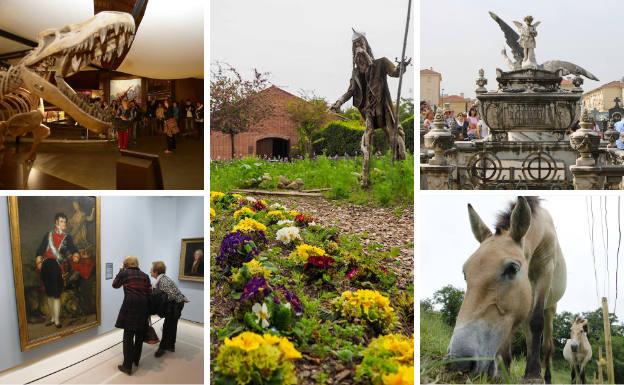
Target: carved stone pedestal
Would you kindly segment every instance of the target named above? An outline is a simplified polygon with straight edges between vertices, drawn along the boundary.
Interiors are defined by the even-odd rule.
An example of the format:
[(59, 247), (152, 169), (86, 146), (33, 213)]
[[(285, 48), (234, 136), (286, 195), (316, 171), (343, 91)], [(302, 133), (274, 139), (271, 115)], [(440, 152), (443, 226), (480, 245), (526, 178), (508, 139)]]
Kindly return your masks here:
[(421, 190), (446, 190), (450, 189), (450, 176), (457, 166), (451, 165), (435, 165), (425, 164), (420, 166), (421, 174)]
[(601, 190), (605, 189), (605, 177), (601, 175), (601, 168), (593, 166), (581, 166), (573, 165), (569, 167), (573, 175), (573, 184), (575, 190)]

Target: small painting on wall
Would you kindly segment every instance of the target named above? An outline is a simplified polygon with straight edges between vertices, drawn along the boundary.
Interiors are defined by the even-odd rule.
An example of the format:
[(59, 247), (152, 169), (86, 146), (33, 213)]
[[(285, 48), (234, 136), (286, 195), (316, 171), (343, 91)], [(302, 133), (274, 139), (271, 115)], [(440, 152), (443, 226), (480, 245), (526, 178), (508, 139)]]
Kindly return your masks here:
[(182, 240), (180, 260), (179, 280), (204, 281), (204, 238), (187, 238)]

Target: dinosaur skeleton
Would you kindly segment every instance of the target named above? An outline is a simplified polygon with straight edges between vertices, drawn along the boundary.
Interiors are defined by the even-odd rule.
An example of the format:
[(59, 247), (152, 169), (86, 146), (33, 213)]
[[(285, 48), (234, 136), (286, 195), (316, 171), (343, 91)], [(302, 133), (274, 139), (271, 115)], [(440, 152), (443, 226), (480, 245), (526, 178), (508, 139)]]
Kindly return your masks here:
[[(48, 29), (39, 34), (37, 47), (15, 65), (4, 71), (0, 71), (0, 151), (4, 148), (4, 135), (20, 136), (28, 132), (33, 132), (33, 144), (28, 157), (33, 160), (38, 146), (50, 133), (49, 128), (42, 124), (44, 115), (43, 100), (53, 104), (63, 110), (81, 125), (96, 133), (106, 132), (112, 125), (112, 116), (95, 104), (90, 104), (86, 97), (77, 93), (65, 82), (63, 78), (73, 75), (91, 64), (100, 65), (121, 56), (125, 49), (130, 46), (134, 38), (135, 26), (133, 17), (127, 13), (107, 11), (99, 13), (83, 23), (69, 25), (62, 28)], [(50, 82), (53, 76), (56, 84)]]
[[(508, 67), (512, 70), (516, 70), (521, 69), (524, 58), (524, 51), (519, 42), (520, 36), (516, 31), (493, 12), (489, 12), (490, 16), (495, 20), (503, 32), (504, 33), (507, 45), (511, 48), (513, 56), (513, 61), (509, 58), (505, 49), (503, 48), (501, 52)], [(563, 70), (563, 75), (569, 75), (569, 74), (586, 76), (589, 79), (598, 81), (599, 79), (588, 71), (581, 67), (573, 63), (560, 60), (554, 60), (550, 61), (547, 61), (538, 66), (538, 68), (554, 72), (560, 69)], [(514, 22), (517, 26), (521, 26), (522, 24), (518, 22)], [(535, 26), (540, 23), (536, 23)]]

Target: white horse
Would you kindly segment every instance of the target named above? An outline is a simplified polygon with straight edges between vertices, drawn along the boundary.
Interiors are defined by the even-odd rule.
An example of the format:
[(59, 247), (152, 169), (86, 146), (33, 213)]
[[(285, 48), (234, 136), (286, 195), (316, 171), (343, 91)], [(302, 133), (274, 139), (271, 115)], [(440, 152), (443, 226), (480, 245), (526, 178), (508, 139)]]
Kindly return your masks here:
[(563, 356), (570, 365), (571, 369), (571, 382), (574, 383), (576, 378), (577, 383), (586, 384), (585, 373), (585, 365), (591, 360), (592, 354), (592, 349), (587, 337), (587, 323), (589, 322), (578, 315), (571, 326), (571, 338), (567, 340), (566, 344), (563, 351)]

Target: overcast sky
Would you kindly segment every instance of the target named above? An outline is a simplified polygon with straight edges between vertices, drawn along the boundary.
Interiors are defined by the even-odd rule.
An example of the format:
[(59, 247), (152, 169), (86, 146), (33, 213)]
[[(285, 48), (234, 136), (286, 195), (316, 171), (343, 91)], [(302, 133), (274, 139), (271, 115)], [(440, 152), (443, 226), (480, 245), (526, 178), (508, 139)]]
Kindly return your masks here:
[[(542, 206), (549, 210), (555, 224), (559, 240), (567, 264), (567, 290), (558, 305), (558, 313), (564, 310), (578, 312), (597, 309), (600, 305), (596, 296), (596, 285), (601, 298), (606, 292), (607, 275), (605, 271), (605, 247), (607, 235), (606, 225), (601, 228), (603, 223), (608, 223), (608, 249), (610, 264), (608, 299), (610, 311), (613, 312), (615, 300), (616, 253), (618, 241), (617, 196), (604, 197), (560, 196), (550, 195), (545, 197)], [(476, 193), (471, 196), (461, 195), (424, 195), (421, 199), (421, 234), (420, 293), (417, 293), (419, 298), (430, 298), (435, 291), (448, 284), (464, 289), (466, 288), (462, 273), (462, 265), (471, 254), (478, 248), (478, 244), (471, 232), (466, 205), (470, 202), (491, 230), (495, 222), (497, 213), (507, 207), (508, 202), (515, 200), (515, 195), (485, 195)], [(598, 285), (595, 284), (594, 267), (590, 238), (590, 227), (586, 208), (590, 203), (586, 200), (591, 198), (594, 215), (594, 247)], [(624, 281), (620, 278), (616, 313), (620, 321), (624, 320)], [(619, 276), (623, 278), (624, 264), (624, 257), (620, 257)], [(622, 199), (621, 213), (624, 227), (624, 199)], [(608, 220), (604, 220), (605, 206)], [(624, 255), (624, 242), (620, 253)]]
[[(556, 59), (568, 61), (581, 66), (599, 78), (600, 83), (586, 79), (582, 88), (587, 91), (607, 82), (621, 79), (624, 74), (621, 64), (624, 54), (617, 42), (622, 40), (624, 3), (616, 0), (569, 1), (561, 0), (535, 0), (513, 1), (481, 0), (474, 1), (456, 0), (422, 0), (420, 18), (421, 43), (420, 68), (432, 68), (442, 74), (442, 87), (447, 94), (458, 94), (463, 91), (466, 96), (474, 97), (475, 81), (480, 68), (484, 68), (489, 89), (496, 89), (495, 68), (507, 69), (500, 52), (505, 45), (505, 38), (497, 23), (489, 16), (488, 11), (493, 12), (515, 29), (513, 20), (522, 21), (526, 15), (532, 15), (535, 21), (541, 21), (536, 40), (536, 58), (538, 63)], [(511, 57), (511, 50), (507, 47), (507, 53)]]
[[(386, 55), (391, 61), (401, 56), (407, 11), (408, 0), (342, 0), (338, 1), (322, 0), (313, 1), (305, 0), (211, 0), (210, 19), (211, 63), (218, 61), (226, 62), (249, 76), (255, 67), (262, 72), (271, 72), (271, 83), (297, 95), (300, 90), (311, 91), (332, 103), (347, 90), (351, 75), (352, 61), (351, 44), (352, 28), (365, 32), (376, 59)], [(417, 66), (410, 66), (403, 79), (402, 96), (414, 96), (414, 71), (418, 70)], [(407, 57), (414, 57), (414, 16), (412, 16), (406, 53)], [(396, 98), (398, 79), (389, 78), (392, 99)], [(416, 15), (415, 8), (419, 2), (413, 2), (411, 15)]]

